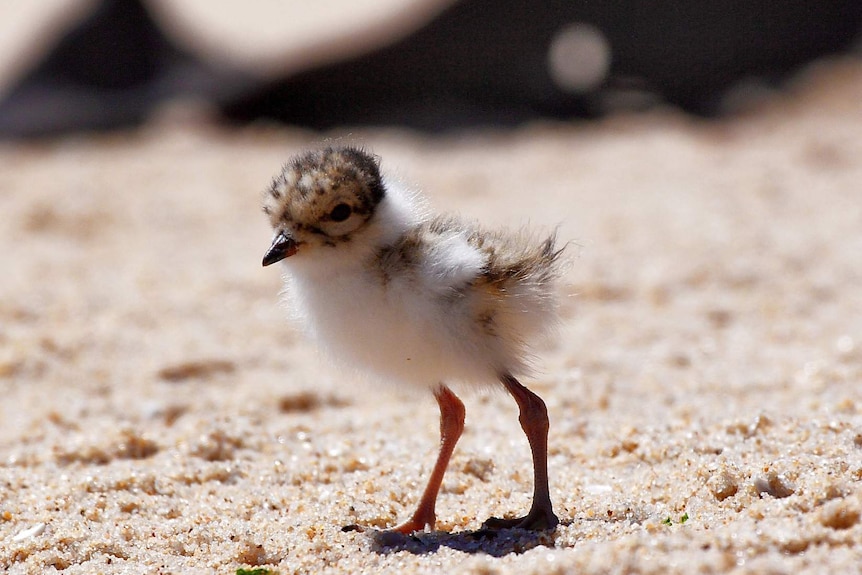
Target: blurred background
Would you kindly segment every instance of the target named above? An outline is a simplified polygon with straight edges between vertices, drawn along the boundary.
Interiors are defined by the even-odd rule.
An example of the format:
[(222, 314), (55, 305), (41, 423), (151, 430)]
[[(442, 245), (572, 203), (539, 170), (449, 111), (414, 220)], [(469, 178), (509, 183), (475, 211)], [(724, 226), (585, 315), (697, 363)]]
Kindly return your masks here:
[(242, 124), (263, 120), (321, 129), (338, 126), (401, 125), (433, 132), (471, 126), (512, 126), (538, 119), (596, 118), (622, 110), (641, 110), (670, 105), (697, 116), (719, 117), (749, 109), (781, 88), (812, 60), (841, 54), (858, 58), (862, 5), (858, 0), (709, 1), (619, 0), (598, 3), (562, 1), (535, 3), (518, 0), (381, 0), (359, 3), (337, 0), (314, 2), (264, 0), (208, 2), (204, 0), (48, 0), (35, 4), (0, 1), (0, 135), (7, 138), (29, 138), (77, 131), (115, 129), (139, 124), (167, 105), (191, 109), (221, 121)]

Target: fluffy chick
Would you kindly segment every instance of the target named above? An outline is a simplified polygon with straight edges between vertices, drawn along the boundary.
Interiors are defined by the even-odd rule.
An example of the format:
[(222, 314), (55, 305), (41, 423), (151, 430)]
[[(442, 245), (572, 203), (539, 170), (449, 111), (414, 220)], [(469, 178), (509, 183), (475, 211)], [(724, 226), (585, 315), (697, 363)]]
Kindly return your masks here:
[(441, 449), (420, 504), (410, 519), (393, 529), (403, 534), (434, 527), (436, 499), (450, 456), (463, 430), (465, 409), (448, 385), (502, 385), (519, 404), (521, 424), (531, 446), (534, 470), (534, 498), (528, 515), (515, 519), (490, 519), (482, 525), (487, 528), (553, 529), (558, 523), (549, 495), (547, 468), (548, 417), (544, 402), (515, 378), (529, 373), (530, 343), (556, 326), (557, 314), (556, 281), (560, 275), (560, 250), (555, 247), (555, 236), (539, 239), (527, 232), (489, 231), (451, 216), (433, 216), (425, 211), (417, 197), (383, 179), (377, 158), (355, 147), (328, 147), (299, 155), (286, 164), (264, 194), (263, 208), (276, 234), (262, 261), (265, 266), (284, 260), (285, 301), (306, 332), (337, 361), (400, 384), (427, 388), (434, 394), (441, 411)]

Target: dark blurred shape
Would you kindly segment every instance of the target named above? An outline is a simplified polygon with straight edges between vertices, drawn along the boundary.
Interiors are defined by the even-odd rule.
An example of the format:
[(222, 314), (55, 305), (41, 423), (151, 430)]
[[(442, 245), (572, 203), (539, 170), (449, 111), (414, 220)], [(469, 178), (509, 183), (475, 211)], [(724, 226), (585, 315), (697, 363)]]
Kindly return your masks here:
[(666, 101), (698, 115), (714, 116), (723, 111), (722, 97), (736, 83), (775, 83), (816, 57), (848, 50), (862, 29), (862, 3), (858, 0), (688, 0), (616, 0), (596, 1), (460, 0), (401, 40), (327, 65), (312, 68), (266, 82), (254, 82), (233, 69), (203, 62), (168, 40), (139, 0), (104, 0), (92, 15), (74, 26), (41, 63), (25, 76), (0, 105), (0, 137), (27, 137), (81, 130), (106, 129), (139, 124), (160, 101), (187, 94), (211, 101), (229, 120), (241, 123), (264, 119), (321, 129), (342, 125), (403, 125), (431, 131), (478, 125), (514, 125), (537, 118), (595, 117), (623, 108), (640, 108)]
[(22, 78), (0, 103), (0, 137), (36, 137), (85, 130), (102, 130), (137, 125), (163, 100), (180, 96), (192, 96), (219, 102), (250, 86), (244, 75), (227, 67), (219, 68), (206, 64), (172, 43), (162, 32), (140, 0), (103, 0), (93, 13), (74, 25), (49, 52), (47, 56)]
[[(339, 125), (396, 124), (431, 130), (480, 124), (512, 125), (536, 118), (594, 117), (623, 106), (643, 105), (663, 100), (698, 115), (718, 114), (724, 91), (738, 81), (755, 76), (774, 82), (813, 58), (848, 48), (862, 29), (862, 3), (858, 0), (616, 0), (594, 1), (462, 0), (449, 7), (423, 28), (396, 43), (350, 59), (277, 80), (227, 105), (226, 116), (240, 122), (265, 118), (322, 129)], [(604, 59), (609, 64), (604, 77), (572, 74), (585, 65), (601, 73)]]

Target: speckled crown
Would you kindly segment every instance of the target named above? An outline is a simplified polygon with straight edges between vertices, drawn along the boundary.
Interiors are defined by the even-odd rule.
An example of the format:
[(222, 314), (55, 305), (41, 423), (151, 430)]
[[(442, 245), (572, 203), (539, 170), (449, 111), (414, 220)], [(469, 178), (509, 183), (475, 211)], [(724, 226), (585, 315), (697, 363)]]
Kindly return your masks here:
[(368, 216), (379, 203), (385, 194), (378, 158), (362, 149), (355, 147), (329, 147), (313, 150), (297, 156), (284, 166), (280, 174), (275, 177), (264, 195), (263, 210), (274, 221), (280, 219), (290, 219), (284, 209), (289, 207), (291, 200), (312, 201), (317, 197), (324, 198), (338, 192), (341, 187), (348, 185), (352, 186), (359, 203), (353, 207), (354, 212)]

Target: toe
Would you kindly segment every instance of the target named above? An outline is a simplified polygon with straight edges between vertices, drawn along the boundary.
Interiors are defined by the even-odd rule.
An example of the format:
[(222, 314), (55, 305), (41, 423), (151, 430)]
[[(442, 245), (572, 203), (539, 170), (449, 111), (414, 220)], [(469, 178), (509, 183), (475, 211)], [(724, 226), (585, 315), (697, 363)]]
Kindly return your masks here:
[(514, 528), (525, 518), (516, 518), (508, 519), (493, 517), (489, 517), (486, 521), (482, 523), (481, 529), (486, 530), (497, 530)]
[(517, 518), (507, 519), (492, 517), (485, 521), (482, 525), (482, 529), (490, 530), (511, 529), (521, 529), (533, 531), (542, 531), (555, 529), (559, 523), (557, 516), (549, 509), (534, 509), (526, 516)]
[(537, 531), (554, 530), (559, 523), (558, 517), (550, 510), (540, 510), (529, 514), (515, 527), (522, 529)]
[(410, 535), (415, 532), (419, 531), (423, 531), (428, 527), (433, 529), (434, 521), (430, 522), (426, 520), (418, 520), (412, 519), (394, 527), (388, 531), (399, 533), (403, 535)]

